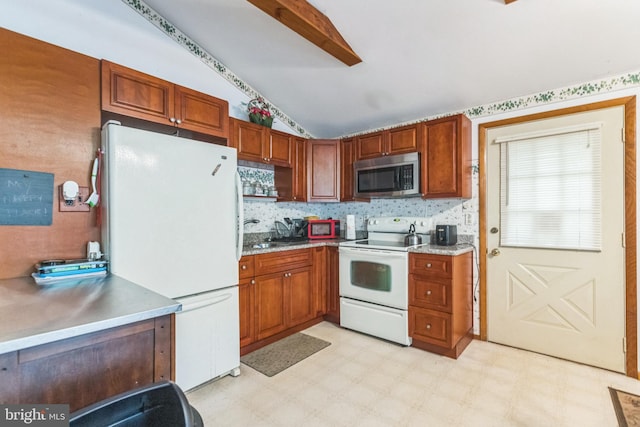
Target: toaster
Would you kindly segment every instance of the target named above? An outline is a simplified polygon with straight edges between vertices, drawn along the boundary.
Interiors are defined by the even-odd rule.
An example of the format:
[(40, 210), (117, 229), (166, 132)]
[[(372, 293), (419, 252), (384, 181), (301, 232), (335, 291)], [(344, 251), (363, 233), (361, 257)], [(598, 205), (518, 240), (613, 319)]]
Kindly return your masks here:
[(435, 243), (438, 245), (449, 246), (457, 244), (457, 225), (436, 225), (435, 234)]

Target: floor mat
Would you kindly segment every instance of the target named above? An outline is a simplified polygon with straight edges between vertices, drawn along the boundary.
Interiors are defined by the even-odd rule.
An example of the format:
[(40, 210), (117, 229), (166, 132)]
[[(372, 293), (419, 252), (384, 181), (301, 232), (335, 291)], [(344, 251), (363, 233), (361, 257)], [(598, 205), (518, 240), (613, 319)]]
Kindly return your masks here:
[(640, 396), (622, 391), (609, 387), (609, 389), (616, 414), (619, 426), (624, 427), (640, 426)]
[(332, 343), (301, 333), (297, 333), (255, 351), (242, 357), (241, 362), (247, 365), (269, 377), (273, 376), (317, 352), (330, 345)]

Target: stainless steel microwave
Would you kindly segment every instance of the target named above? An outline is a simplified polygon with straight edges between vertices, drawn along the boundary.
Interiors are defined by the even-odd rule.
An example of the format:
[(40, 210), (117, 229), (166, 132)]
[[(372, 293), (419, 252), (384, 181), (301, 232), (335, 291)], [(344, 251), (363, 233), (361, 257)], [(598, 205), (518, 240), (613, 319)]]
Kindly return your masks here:
[(419, 154), (415, 152), (406, 154), (379, 157), (374, 159), (361, 160), (354, 162), (354, 192), (356, 198), (365, 198), (402, 197), (419, 195), (420, 172), (419, 161)]

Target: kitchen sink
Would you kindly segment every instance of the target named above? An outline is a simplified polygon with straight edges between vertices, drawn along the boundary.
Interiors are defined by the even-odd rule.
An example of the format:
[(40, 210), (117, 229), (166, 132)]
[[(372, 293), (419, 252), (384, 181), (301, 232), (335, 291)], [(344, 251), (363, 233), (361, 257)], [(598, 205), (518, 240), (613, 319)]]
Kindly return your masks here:
[(251, 247), (251, 248), (256, 249), (265, 249), (278, 246), (279, 244), (280, 243), (272, 242), (266, 242), (262, 243), (253, 244)]

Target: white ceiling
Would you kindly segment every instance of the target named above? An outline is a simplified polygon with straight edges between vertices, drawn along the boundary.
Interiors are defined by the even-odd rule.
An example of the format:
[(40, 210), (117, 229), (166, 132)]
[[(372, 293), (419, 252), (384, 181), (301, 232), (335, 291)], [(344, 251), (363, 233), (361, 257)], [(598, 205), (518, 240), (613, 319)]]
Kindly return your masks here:
[(330, 19), (363, 62), (352, 67), (348, 67), (244, 0), (143, 0), (151, 7), (315, 137), (332, 138), (457, 111), (481, 105), (640, 70), (640, 0), (520, 0), (508, 5), (501, 0), (309, 0), (312, 4)]

